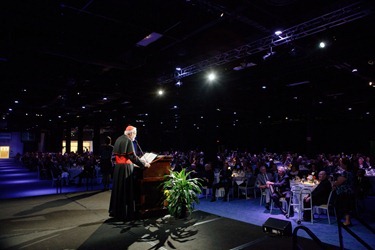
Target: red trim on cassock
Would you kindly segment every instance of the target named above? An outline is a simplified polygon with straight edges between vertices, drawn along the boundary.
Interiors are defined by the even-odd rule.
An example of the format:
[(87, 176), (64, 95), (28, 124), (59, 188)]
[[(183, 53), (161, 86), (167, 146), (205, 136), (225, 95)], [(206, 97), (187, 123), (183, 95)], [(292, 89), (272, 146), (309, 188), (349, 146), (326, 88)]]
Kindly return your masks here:
[(116, 164), (130, 164), (132, 163), (130, 159), (128, 159), (124, 156), (120, 155), (116, 155), (115, 158)]

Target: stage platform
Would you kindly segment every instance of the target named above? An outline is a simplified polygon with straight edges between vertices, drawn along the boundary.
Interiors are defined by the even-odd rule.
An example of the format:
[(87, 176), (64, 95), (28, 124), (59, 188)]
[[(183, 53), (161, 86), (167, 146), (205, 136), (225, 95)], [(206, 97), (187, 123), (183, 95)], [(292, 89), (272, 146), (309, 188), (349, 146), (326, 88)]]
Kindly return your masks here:
[[(1, 214), (0, 219), (0, 249), (88, 249), (143, 249), (203, 249), (207, 250), (230, 249), (292, 249), (292, 237), (281, 237), (268, 235), (262, 231), (262, 227), (232, 219), (223, 217), (198, 210), (194, 211), (187, 219), (176, 220), (168, 216), (144, 219), (133, 222), (121, 222), (108, 217), (108, 207), (110, 195), (110, 191), (103, 192), (99, 191), (90, 191), (80, 193), (60, 194), (5, 200), (0, 201)], [(317, 249), (316, 245), (312, 240), (299, 237), (299, 242), (303, 249)], [(331, 245), (326, 245), (327, 249), (339, 249)]]

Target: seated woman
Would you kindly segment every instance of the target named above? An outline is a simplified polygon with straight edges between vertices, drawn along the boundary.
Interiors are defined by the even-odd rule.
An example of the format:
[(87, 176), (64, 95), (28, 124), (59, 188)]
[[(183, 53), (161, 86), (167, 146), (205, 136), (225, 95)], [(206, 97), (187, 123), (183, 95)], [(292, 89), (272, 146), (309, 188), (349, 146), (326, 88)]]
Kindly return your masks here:
[(299, 167), (295, 165), (292, 165), (290, 172), (289, 170), (289, 175), (290, 179), (296, 179), (296, 177), (299, 177)]
[(317, 165), (315, 164), (311, 164), (311, 168), (309, 169), (308, 174), (309, 175), (313, 176), (314, 179), (318, 179), (319, 177), (319, 173), (320, 171)]

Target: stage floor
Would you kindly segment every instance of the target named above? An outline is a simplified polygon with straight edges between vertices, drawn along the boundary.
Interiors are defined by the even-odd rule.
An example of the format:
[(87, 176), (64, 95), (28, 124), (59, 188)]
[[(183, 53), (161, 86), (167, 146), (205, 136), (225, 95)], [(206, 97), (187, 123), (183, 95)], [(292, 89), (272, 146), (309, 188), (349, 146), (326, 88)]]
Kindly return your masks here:
[[(276, 237), (265, 234), (259, 226), (215, 215), (198, 210), (193, 213), (188, 219), (176, 220), (168, 216), (144, 219), (131, 223), (124, 223), (108, 217), (108, 208), (110, 192), (91, 191), (89, 192), (51, 195), (17, 199), (1, 200), (0, 205), (1, 212), (0, 219), (0, 249), (7, 249), (136, 249), (216, 249), (292, 249), (292, 237)], [(299, 237), (299, 242), (303, 249), (317, 249), (317, 245), (311, 240)], [(327, 249), (339, 249), (336, 247), (327, 245)]]

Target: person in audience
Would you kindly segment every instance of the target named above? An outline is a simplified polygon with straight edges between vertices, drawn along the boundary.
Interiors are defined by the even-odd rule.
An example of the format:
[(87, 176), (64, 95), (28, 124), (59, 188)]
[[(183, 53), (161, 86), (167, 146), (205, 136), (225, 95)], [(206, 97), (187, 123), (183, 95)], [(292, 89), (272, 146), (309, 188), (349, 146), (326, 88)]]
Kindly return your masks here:
[(358, 159), (358, 169), (367, 169), (369, 167), (367, 163), (364, 158), (365, 157), (360, 156)]
[(93, 181), (92, 180), (95, 176), (95, 166), (96, 162), (95, 161), (95, 157), (89, 155), (85, 155), (82, 162), (81, 162), (83, 165), (83, 170), (76, 176), (74, 178), (78, 177), (79, 179), (77, 186), (79, 187), (82, 186), (82, 180), (85, 179), (86, 179), (86, 185), (88, 186), (89, 181)]
[(365, 160), (364, 164), (368, 166), (367, 167), (371, 169), (373, 166), (371, 159), (368, 155), (366, 158), (365, 156)]
[(135, 164), (141, 168), (150, 167), (150, 164), (140, 159), (135, 153), (133, 142), (137, 134), (137, 128), (132, 126), (127, 126), (124, 132), (124, 134), (117, 138), (114, 145), (113, 152), (115, 159), (115, 165), (112, 190), (109, 208), (109, 216), (126, 221), (132, 220), (136, 219), (135, 194), (134, 171)]
[(105, 143), (100, 147), (100, 169), (102, 176), (102, 182), (104, 187), (103, 191), (109, 190), (110, 182), (113, 169), (112, 156), (113, 149), (113, 145), (111, 145), (111, 137), (107, 136), (105, 139)]
[(308, 171), (308, 172), (307, 176), (311, 175), (312, 176), (314, 180), (319, 178), (318, 174), (319, 174), (320, 171), (317, 164), (311, 164), (311, 168)]
[(265, 202), (265, 207), (268, 211), (270, 209), (271, 193), (269, 186), (267, 185), (267, 181), (273, 181), (274, 179), (272, 174), (267, 172), (267, 170), (265, 166), (264, 165), (260, 167), (260, 172), (257, 176), (257, 184), (261, 191), (265, 193), (265, 198), (266, 204)]
[(278, 172), (278, 168), (276, 164), (271, 164), (269, 168), (271, 170), (269, 170), (272, 175), (274, 180), (277, 178)]
[[(286, 173), (285, 167), (280, 166), (279, 168), (278, 166), (278, 174), (277, 174), (274, 182), (270, 181), (267, 181), (267, 185), (270, 187), (271, 191), (271, 197), (276, 207), (278, 207), (283, 214), (287, 216), (287, 214), (286, 210), (282, 207), (281, 201), (280, 203), (280, 198), (285, 198), (286, 202), (287, 200), (287, 205), (289, 206), (291, 195), (292, 195), (290, 187), (290, 179), (288, 175)], [(291, 210), (289, 215), (292, 217), (294, 216), (294, 212), (295, 211)]]
[(206, 163), (208, 164), (205, 164), (204, 172), (202, 174), (201, 178), (203, 182), (202, 181), (202, 186), (204, 186), (208, 188), (212, 188), (214, 181), (214, 171), (213, 171), (211, 163)]
[(337, 180), (333, 184), (333, 188), (336, 192), (337, 196), (336, 201), (336, 210), (340, 219), (344, 218), (343, 225), (347, 226), (351, 226), (351, 218), (350, 213), (353, 211), (355, 198), (354, 199), (353, 180), (353, 174), (349, 171), (350, 161), (348, 158), (343, 158), (340, 162), (340, 166), (341, 170), (338, 173)]
[(371, 188), (371, 183), (368, 177), (364, 175), (367, 172), (363, 169), (358, 169), (356, 178), (354, 178), (354, 184), (353, 182), (356, 201), (356, 212), (360, 214), (360, 213), (365, 211), (365, 204), (364, 200), (368, 195), (372, 187)]
[(225, 203), (227, 200), (227, 199), (230, 187), (232, 186), (232, 171), (229, 166), (227, 162), (226, 163), (225, 162), (221, 171), (220, 170), (219, 178), (219, 182), (213, 185), (212, 196), (211, 202), (215, 202), (216, 200), (216, 190), (222, 187), (224, 187), (225, 192), (223, 200)]
[(291, 169), (288, 174), (289, 174), (290, 178), (292, 179), (296, 179), (296, 177), (299, 177), (299, 167), (296, 165), (292, 165)]
[[(321, 205), (327, 203), (329, 195), (332, 189), (332, 187), (331, 183), (327, 177), (327, 173), (324, 171), (320, 171), (318, 175), (319, 181), (319, 183), (317, 187), (311, 192), (311, 196), (308, 195), (303, 198), (304, 206), (306, 208), (310, 208), (310, 199), (312, 203), (312, 206), (316, 206)], [(303, 220), (306, 221), (311, 221), (311, 215), (310, 211), (304, 211), (303, 216)]]

